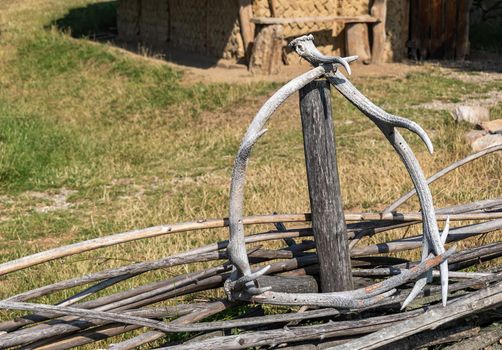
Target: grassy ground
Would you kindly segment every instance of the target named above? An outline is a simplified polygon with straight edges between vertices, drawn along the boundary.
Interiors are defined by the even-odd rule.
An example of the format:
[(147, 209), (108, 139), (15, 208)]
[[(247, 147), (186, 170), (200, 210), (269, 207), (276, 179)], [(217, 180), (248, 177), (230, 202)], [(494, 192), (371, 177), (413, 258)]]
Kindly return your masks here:
[[(226, 216), (230, 173), (234, 155), (247, 124), (268, 95), (280, 85), (275, 83), (229, 84), (183, 84), (182, 73), (164, 63), (128, 53), (110, 46), (72, 37), (49, 25), (65, 17), (70, 9), (83, 7), (97, 1), (85, 0), (3, 0), (0, 4), (0, 260), (5, 261), (49, 248), (116, 232), (160, 224)], [(430, 101), (458, 102), (474, 92), (480, 96), (502, 89), (502, 76), (479, 80), (476, 72), (461, 73), (429, 64), (418, 71), (401, 76), (356, 77), (354, 84), (386, 110), (418, 121), (428, 132), (437, 150), (431, 157), (415, 136), (404, 131), (428, 175), (469, 153), (470, 149), (463, 141), (463, 134), (470, 126), (453, 123), (447, 111), (425, 109)], [(407, 173), (377, 128), (338, 95), (332, 94), (344, 201), (347, 210), (378, 211), (411, 187)], [(309, 211), (297, 99), (292, 98), (270, 123), (269, 131), (253, 152), (246, 196), (246, 212), (250, 214)], [(0, 279), (0, 298), (50, 282), (128, 262), (148, 260), (227, 237), (225, 229), (148, 240), (101, 250), (31, 268)], [(435, 203), (440, 206), (502, 196), (501, 157), (490, 156), (450, 175), (432, 186)], [(185, 271), (180, 268), (145, 275), (110, 289), (116, 290)], [(482, 238), (484, 242), (501, 240), (501, 232)], [(380, 240), (403, 235), (400, 231), (376, 238)], [(493, 117), (501, 117), (499, 105), (493, 107)], [(417, 202), (411, 201), (404, 209), (417, 209)], [(57, 296), (66, 297), (71, 290)]]

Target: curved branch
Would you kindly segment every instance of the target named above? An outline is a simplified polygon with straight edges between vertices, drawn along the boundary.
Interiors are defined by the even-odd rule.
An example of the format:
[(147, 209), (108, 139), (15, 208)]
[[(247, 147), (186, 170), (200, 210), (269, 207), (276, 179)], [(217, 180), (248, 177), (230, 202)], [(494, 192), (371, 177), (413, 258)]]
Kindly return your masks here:
[[(442, 254), (444, 250), (443, 244), (441, 244), (439, 232), (437, 225), (431, 192), (427, 185), (423, 172), (416, 157), (407, 143), (395, 127), (403, 127), (418, 134), (426, 144), (431, 152), (432, 150), (432, 145), (425, 131), (417, 124), (400, 117), (389, 114), (374, 104), (367, 98), (344, 77), (339, 71), (333, 73), (327, 74), (328, 79), (335, 88), (356, 107), (376, 124), (388, 140), (399, 155), (403, 162), (410, 176), (417, 191), (422, 212), (423, 218), (424, 241), (422, 253), (422, 260), (426, 259), (429, 252), (432, 249), (436, 255)], [(441, 281), (443, 292), (443, 303), (446, 303), (448, 279), (447, 277), (448, 271), (447, 261), (441, 263)], [(422, 280), (419, 284), (423, 284)]]
[(230, 192), (229, 226), (230, 234), (229, 244), (227, 248), (229, 259), (237, 270), (231, 275), (231, 280), (234, 281), (244, 276), (250, 275), (251, 271), (245, 247), (244, 237), (243, 210), (245, 176), (247, 164), (252, 147), (257, 140), (263, 133), (263, 127), (275, 111), (287, 98), (307, 84), (323, 75), (330, 66), (319, 66), (290, 81), (276, 92), (273, 96), (268, 99), (258, 112), (248, 128), (242, 142), (235, 160), (232, 176)]
[(392, 294), (395, 288), (423, 274), (444, 261), (456, 251), (454, 247), (444, 253), (426, 260), (411, 269), (404, 270), (399, 274), (368, 287), (357, 289), (352, 291), (314, 294), (316, 293), (282, 293), (269, 291), (257, 296), (250, 297), (252, 302), (280, 305), (302, 305), (328, 307), (349, 308), (359, 308), (368, 306), (373, 304)]

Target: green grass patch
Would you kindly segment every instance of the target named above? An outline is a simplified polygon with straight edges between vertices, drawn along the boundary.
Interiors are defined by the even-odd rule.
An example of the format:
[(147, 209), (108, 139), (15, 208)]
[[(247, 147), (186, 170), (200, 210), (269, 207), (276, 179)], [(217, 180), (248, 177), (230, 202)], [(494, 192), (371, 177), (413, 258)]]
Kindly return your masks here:
[[(175, 158), (179, 148), (190, 147), (192, 152), (215, 159), (222, 150), (226, 153), (236, 148), (235, 140), (208, 143), (206, 139), (211, 134), (203, 129), (200, 137), (189, 137), (183, 142), (173, 142), (180, 134), (184, 135), (190, 126), (201, 127), (199, 116), (202, 111), (214, 111), (237, 103), (248, 96), (258, 96), (270, 91), (274, 84), (259, 83), (251, 87), (226, 84), (203, 84), (184, 86), (180, 85), (181, 73), (166, 64), (157, 63), (153, 64), (142, 58), (136, 58), (94, 43), (72, 39), (67, 35), (51, 30), (22, 41), (17, 50), (16, 60), (12, 61), (8, 77), (17, 82), (2, 95), (2, 119), (5, 125), (0, 134), (5, 148), (0, 162), (1, 189), (19, 191), (32, 188), (41, 189), (49, 187), (76, 186), (89, 182), (96, 184), (102, 176), (111, 178), (131, 176), (140, 173), (149, 173), (152, 166), (169, 157)], [(179, 169), (194, 168), (192, 163), (179, 163)]]
[(72, 183), (78, 178), (84, 175), (83, 170), (91, 171), (97, 165), (94, 161), (100, 161), (92, 155), (99, 154), (99, 146), (86, 142), (76, 130), (43, 119), (36, 115), (27, 115), (23, 116), (8, 114), (0, 109), (0, 143), (2, 150), (0, 157), (0, 188), (4, 191), (14, 190), (18, 191), (58, 187)]

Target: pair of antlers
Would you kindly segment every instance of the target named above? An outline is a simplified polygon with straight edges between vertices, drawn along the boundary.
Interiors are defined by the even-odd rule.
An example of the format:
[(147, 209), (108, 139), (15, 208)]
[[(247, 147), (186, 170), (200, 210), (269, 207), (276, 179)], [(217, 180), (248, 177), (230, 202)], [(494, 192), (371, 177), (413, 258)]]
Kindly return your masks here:
[[(454, 249), (445, 252), (444, 244), (448, 233), (449, 221), (447, 221), (442, 235), (439, 234), (431, 193), (420, 165), (410, 147), (396, 128), (401, 127), (416, 133), (424, 142), (430, 153), (433, 153), (433, 146), (426, 132), (415, 122), (386, 112), (374, 104), (352, 85), (338, 69), (341, 65), (351, 75), (350, 63), (356, 60), (358, 56), (344, 57), (333, 57), (322, 55), (315, 46), (312, 34), (294, 39), (289, 45), (303, 58), (313, 65), (313, 69), (290, 81), (278, 90), (273, 96), (268, 99), (258, 112), (248, 128), (239, 148), (234, 164), (231, 183), (229, 223), (230, 237), (229, 244), (227, 248), (229, 260), (235, 267), (225, 285), (226, 294), (232, 299), (248, 300), (261, 303), (288, 305), (307, 305), (346, 308), (358, 308), (371, 305), (394, 293), (396, 287), (414, 279), (419, 278), (401, 308), (406, 307), (432, 278), (432, 267), (440, 265), (442, 301), (446, 306), (448, 287), (448, 271), (447, 258), (453, 253)], [(421, 263), (415, 267), (369, 287), (351, 291), (315, 294), (281, 293), (271, 291), (269, 287), (260, 288), (255, 280), (268, 271), (269, 265), (254, 272), (250, 266), (244, 242), (243, 210), (245, 178), (247, 163), (253, 146), (267, 130), (263, 127), (278, 107), (291, 95), (309, 83), (324, 75), (333, 86), (380, 129), (403, 161), (416, 189), (423, 217), (423, 239)]]

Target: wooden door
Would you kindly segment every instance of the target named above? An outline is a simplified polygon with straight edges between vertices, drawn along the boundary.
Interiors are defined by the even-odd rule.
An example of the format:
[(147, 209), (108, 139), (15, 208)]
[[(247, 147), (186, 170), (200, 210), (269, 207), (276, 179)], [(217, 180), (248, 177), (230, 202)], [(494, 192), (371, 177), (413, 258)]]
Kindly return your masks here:
[(469, 29), (469, 11), (472, 0), (410, 0), (409, 33), (409, 54), (410, 58), (419, 60), (430, 59), (450, 59), (463, 60), (468, 53), (469, 45), (468, 37)]

